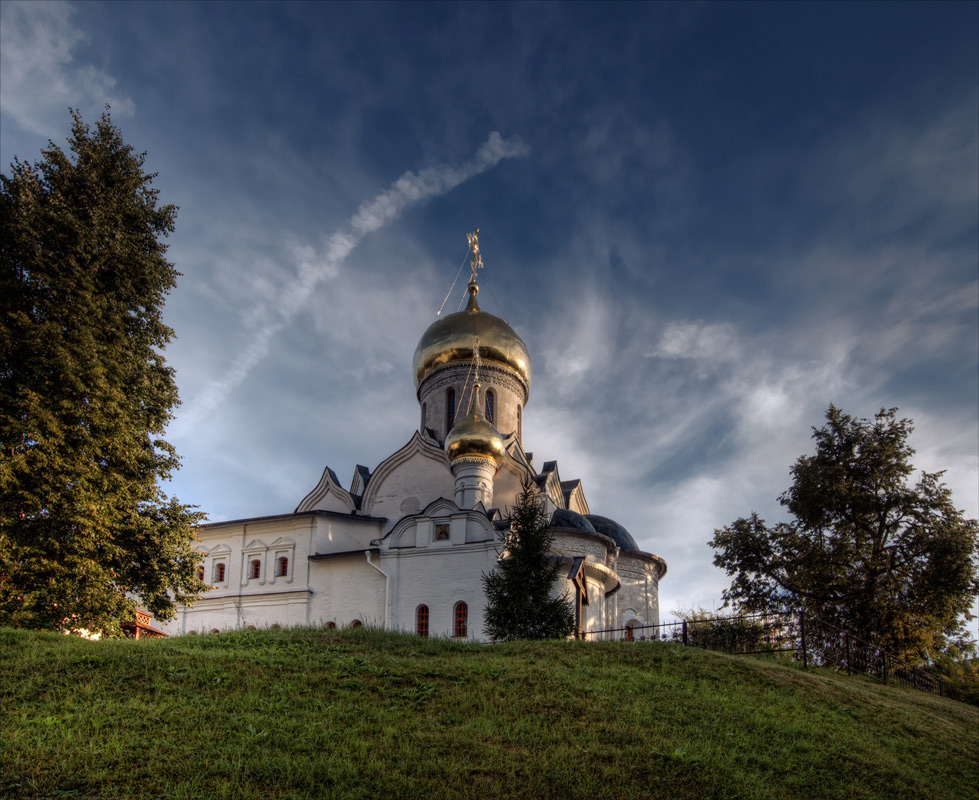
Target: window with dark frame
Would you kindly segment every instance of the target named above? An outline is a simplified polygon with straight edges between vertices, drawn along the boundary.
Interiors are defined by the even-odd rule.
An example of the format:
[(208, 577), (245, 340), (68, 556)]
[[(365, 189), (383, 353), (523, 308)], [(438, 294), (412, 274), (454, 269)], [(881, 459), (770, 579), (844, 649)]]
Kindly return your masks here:
[(277, 559), (276, 566), (276, 577), (286, 577), (288, 574), (288, 565), (289, 559), (285, 556), (281, 556)]
[(214, 567), (214, 583), (220, 583), (225, 581), (225, 573), (226, 567), (223, 562), (217, 562)]
[(455, 604), (454, 611), (454, 637), (466, 637), (468, 634), (468, 608), (465, 602), (461, 601)]
[(429, 634), (429, 610), (427, 605), (420, 605), (417, 610), (416, 615), (416, 631), (417, 635), (427, 638)]
[(487, 390), (485, 397), (485, 413), (484, 415), (490, 424), (495, 424), (495, 396), (493, 390)]
[(451, 387), (446, 391), (446, 435), (450, 432), (454, 426), (455, 422), (456, 400), (456, 396), (455, 389)]
[(259, 559), (255, 559), (250, 562), (249, 569), (249, 579), (256, 579), (260, 577), (261, 567), (261, 563)]

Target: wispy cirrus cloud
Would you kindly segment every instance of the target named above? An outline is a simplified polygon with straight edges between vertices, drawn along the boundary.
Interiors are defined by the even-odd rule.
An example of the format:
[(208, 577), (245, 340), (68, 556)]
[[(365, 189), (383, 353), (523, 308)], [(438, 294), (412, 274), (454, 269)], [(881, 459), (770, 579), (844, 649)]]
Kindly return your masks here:
[(72, 107), (87, 111), (109, 104), (117, 115), (131, 115), (136, 107), (133, 100), (117, 89), (115, 77), (91, 64), (76, 63), (76, 50), (86, 39), (85, 33), (73, 24), (74, 8), (67, 2), (16, 2), (5, 0), (0, 7), (0, 111), (32, 133), (54, 138), (63, 130), (66, 108)]

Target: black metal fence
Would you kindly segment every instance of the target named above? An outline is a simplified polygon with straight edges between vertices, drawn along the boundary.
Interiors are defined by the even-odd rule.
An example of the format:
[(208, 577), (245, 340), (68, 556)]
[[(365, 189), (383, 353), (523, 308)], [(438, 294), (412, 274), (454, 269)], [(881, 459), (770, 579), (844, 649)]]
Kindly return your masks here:
[(894, 684), (943, 696), (946, 690), (941, 678), (845, 631), (805, 613), (787, 612), (773, 612), (720, 617), (708, 617), (656, 625), (589, 631), (580, 634), (584, 640), (669, 641), (689, 646), (743, 655), (768, 655), (800, 661), (804, 669), (812, 665), (868, 676), (887, 684)]

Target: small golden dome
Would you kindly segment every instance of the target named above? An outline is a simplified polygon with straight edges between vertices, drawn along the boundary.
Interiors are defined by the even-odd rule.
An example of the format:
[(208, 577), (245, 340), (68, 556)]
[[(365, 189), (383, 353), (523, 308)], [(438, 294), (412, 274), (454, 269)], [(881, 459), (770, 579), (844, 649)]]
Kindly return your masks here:
[(473, 361), (473, 345), (478, 341), (481, 361), (486, 365), (501, 364), (512, 369), (520, 376), (529, 393), (532, 375), (530, 358), (525, 344), (507, 322), (480, 309), (476, 300), (478, 288), (474, 280), (469, 283), (470, 298), (466, 309), (435, 321), (422, 336), (414, 353), (412, 368), (416, 389), (431, 371), (448, 363)]
[(446, 438), (445, 449), (451, 463), (461, 458), (479, 458), (493, 461), (498, 468), (502, 463), (505, 456), (504, 439), (497, 429), (488, 422), (480, 410), (479, 401), (479, 384), (475, 384), (469, 413), (453, 427)]

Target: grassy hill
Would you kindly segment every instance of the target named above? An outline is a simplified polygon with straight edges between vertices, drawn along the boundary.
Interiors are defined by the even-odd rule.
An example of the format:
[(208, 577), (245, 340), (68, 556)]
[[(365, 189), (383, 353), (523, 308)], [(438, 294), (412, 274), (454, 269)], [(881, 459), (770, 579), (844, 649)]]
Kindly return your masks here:
[(159, 798), (680, 798), (888, 798), (974, 798), (979, 787), (979, 708), (835, 674), (656, 643), (524, 643), (483, 647), (372, 631), (286, 630), (240, 632), (165, 640), (90, 642), (59, 636), (1, 629), (0, 634), (0, 797)]

